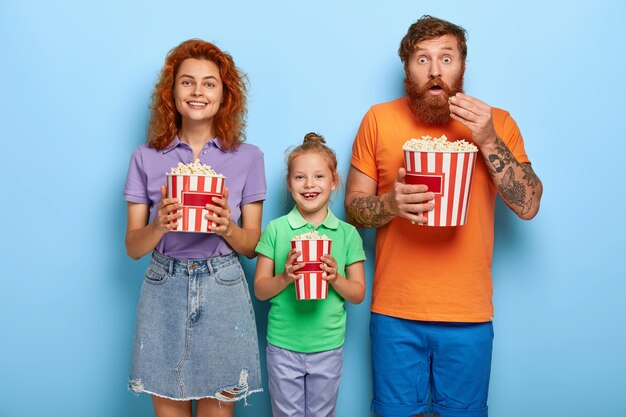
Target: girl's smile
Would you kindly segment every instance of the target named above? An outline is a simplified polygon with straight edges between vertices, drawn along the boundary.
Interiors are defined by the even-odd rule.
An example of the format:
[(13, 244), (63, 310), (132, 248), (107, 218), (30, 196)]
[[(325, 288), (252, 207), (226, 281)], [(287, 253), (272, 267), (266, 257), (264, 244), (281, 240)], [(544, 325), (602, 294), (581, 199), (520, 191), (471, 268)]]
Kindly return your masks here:
[(308, 192), (310, 193), (304, 193), (302, 194), (305, 199), (308, 200), (312, 200), (316, 198), (321, 193), (312, 193)]

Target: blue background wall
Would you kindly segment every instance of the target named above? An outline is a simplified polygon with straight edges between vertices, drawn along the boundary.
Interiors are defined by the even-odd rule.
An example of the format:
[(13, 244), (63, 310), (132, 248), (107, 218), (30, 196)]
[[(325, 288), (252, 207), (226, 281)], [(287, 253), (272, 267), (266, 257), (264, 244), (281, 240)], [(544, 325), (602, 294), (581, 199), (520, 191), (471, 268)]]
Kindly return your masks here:
[[(324, 134), (341, 159), (341, 175), (347, 174), (351, 144), (361, 118), (370, 105), (402, 96), (403, 71), (395, 50), (409, 25), (424, 13), (457, 22), (469, 31), (466, 91), (488, 103), (509, 110), (522, 128), (528, 153), (545, 188), (541, 211), (533, 222), (523, 222), (498, 204), (494, 266), (496, 333), (489, 404), (492, 416), (626, 416), (625, 248), (624, 121), (626, 114), (626, 89), (624, 84), (626, 7), (622, 1), (584, 0), (573, 3), (538, 1), (417, 1), (215, 2), (115, 1), (105, 2), (0, 0), (1, 166), (3, 181), (2, 271), (0, 277), (0, 417), (51, 415), (103, 417), (152, 415), (148, 396), (133, 397), (126, 389), (136, 301), (147, 259), (132, 262), (124, 253), (125, 205), (121, 193), (131, 150), (144, 141), (150, 95), (167, 50), (188, 38), (201, 37), (230, 52), (251, 81), (247, 138), (265, 151), (269, 191), (263, 223), (284, 213), (288, 201), (283, 188), (284, 151), (312, 129)], [(370, 388), (368, 327), (370, 287), (364, 304), (349, 307), (348, 334), (338, 416), (369, 416)], [(237, 407), (239, 416), (270, 416), (268, 394), (251, 396), (251, 407)], [(255, 304), (261, 339), (265, 334), (267, 303)], [(364, 231), (368, 255), (373, 260), (373, 232)], [(342, 190), (334, 197), (333, 210), (343, 216)], [(246, 262), (245, 267), (251, 278), (255, 262)], [(368, 280), (372, 278), (372, 261), (367, 262)]]

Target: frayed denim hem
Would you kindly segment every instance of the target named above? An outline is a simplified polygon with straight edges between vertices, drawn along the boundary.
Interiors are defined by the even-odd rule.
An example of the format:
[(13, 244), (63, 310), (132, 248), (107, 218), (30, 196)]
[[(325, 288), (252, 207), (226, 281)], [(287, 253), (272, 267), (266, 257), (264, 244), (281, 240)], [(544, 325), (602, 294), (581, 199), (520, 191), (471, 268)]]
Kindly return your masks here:
[[(244, 406), (248, 406), (251, 405), (247, 402), (247, 398), (252, 394), (263, 392), (263, 388), (255, 389), (257, 390), (242, 389), (239, 387), (232, 387), (229, 389), (224, 389), (219, 391), (214, 395), (201, 396), (197, 397), (180, 398), (176, 398), (164, 395), (154, 392), (145, 389), (140, 379), (134, 379), (128, 381), (128, 389), (136, 396), (142, 393), (176, 401), (191, 401), (205, 399), (215, 399), (220, 402), (229, 403), (233, 403), (244, 399)], [(223, 392), (229, 392), (235, 395), (232, 397), (226, 396)]]

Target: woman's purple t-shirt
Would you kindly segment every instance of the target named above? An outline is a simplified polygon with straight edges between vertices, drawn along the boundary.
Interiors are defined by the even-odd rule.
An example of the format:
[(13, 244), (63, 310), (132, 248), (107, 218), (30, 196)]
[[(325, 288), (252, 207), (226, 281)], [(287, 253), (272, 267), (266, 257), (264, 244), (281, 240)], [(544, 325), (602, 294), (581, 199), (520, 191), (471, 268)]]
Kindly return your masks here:
[[(232, 221), (237, 223), (241, 214), (241, 206), (254, 202), (264, 200), (266, 195), (266, 185), (263, 154), (258, 147), (243, 142), (235, 150), (225, 151), (220, 148), (220, 138), (208, 142), (199, 153), (200, 162), (210, 166), (217, 172), (225, 176), (226, 186), (229, 190), (228, 202), (230, 207)], [(165, 150), (157, 150), (145, 144), (138, 147), (132, 154), (123, 194), (125, 201), (149, 205), (151, 221), (157, 216), (157, 204), (161, 201), (160, 185), (166, 185), (166, 173), (181, 162), (187, 164), (194, 161), (193, 151), (189, 145), (176, 137)], [(231, 253), (233, 250), (222, 237), (215, 234), (205, 233), (167, 232), (155, 248), (162, 254), (179, 259), (202, 259)]]

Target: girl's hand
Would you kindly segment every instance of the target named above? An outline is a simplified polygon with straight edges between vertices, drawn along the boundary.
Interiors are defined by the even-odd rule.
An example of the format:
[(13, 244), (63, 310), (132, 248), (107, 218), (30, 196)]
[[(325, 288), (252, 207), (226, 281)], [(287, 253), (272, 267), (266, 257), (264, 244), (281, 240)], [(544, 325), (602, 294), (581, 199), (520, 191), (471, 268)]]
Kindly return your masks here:
[(324, 271), (321, 278), (332, 284), (338, 277), (338, 267), (337, 262), (335, 258), (328, 254), (323, 256), (319, 259), (322, 261), (321, 268)]
[(204, 207), (215, 214), (208, 214), (204, 217), (215, 224), (215, 226), (209, 224), (208, 229), (217, 234), (223, 236), (229, 236), (232, 231), (231, 216), (231, 211), (228, 203), (229, 189), (225, 187), (223, 197), (221, 198), (213, 198), (213, 204), (208, 204)]
[(161, 185), (162, 200), (158, 203), (158, 210), (156, 219), (154, 221), (160, 231), (167, 232), (178, 227), (177, 221), (182, 217), (182, 212), (177, 211), (182, 207), (176, 198), (167, 198), (167, 189), (165, 185)]
[(300, 275), (296, 272), (304, 266), (304, 264), (295, 263), (297, 259), (301, 254), (301, 252), (294, 249), (292, 249), (289, 253), (285, 262), (284, 270), (282, 275), (286, 280), (290, 281), (294, 281), (300, 278)]

